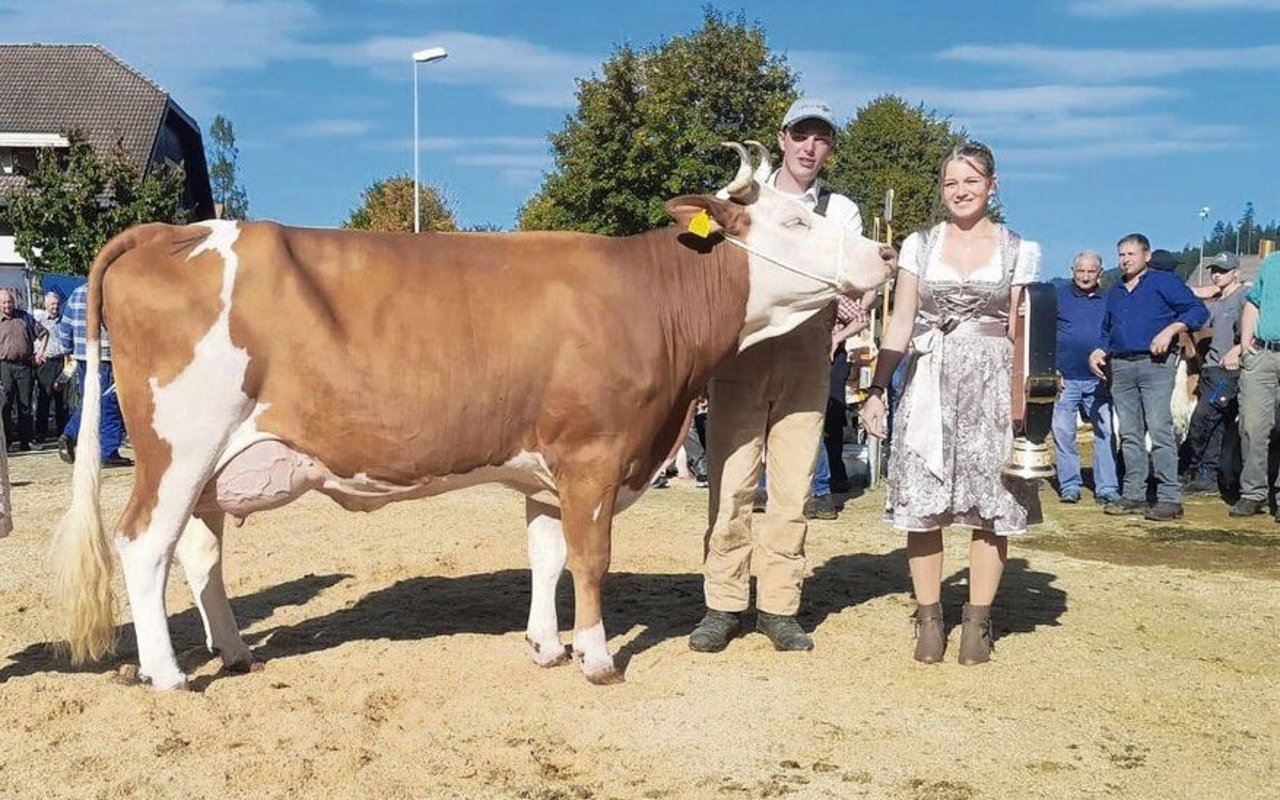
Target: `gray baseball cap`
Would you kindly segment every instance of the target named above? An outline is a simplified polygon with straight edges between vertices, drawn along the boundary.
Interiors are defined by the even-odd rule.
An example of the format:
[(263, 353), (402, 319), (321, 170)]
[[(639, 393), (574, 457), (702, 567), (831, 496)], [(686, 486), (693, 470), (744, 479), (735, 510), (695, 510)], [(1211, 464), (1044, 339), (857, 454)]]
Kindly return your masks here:
[(1233, 253), (1224, 252), (1219, 254), (1209, 261), (1206, 265), (1212, 270), (1228, 271), (1234, 270), (1239, 268), (1239, 257)]
[(831, 105), (824, 100), (806, 97), (801, 97), (792, 104), (784, 116), (782, 127), (785, 130), (797, 123), (809, 119), (815, 119), (824, 122), (830, 126), (833, 131), (838, 131)]

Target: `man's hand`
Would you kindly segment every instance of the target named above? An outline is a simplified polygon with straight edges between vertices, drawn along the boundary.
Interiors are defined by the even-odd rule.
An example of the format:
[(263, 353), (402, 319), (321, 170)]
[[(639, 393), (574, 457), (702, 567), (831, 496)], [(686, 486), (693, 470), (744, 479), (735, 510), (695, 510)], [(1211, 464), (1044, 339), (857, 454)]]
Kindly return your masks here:
[(1242, 347), (1238, 343), (1224, 354), (1222, 360), (1222, 366), (1229, 371), (1237, 371), (1240, 367), (1240, 357), (1242, 353)]
[(1106, 352), (1101, 349), (1095, 349), (1090, 355), (1088, 361), (1089, 368), (1092, 373), (1099, 378), (1104, 379), (1106, 377), (1104, 369), (1108, 359)]
[(882, 244), (879, 249), (879, 254), (883, 262), (892, 269), (897, 269), (897, 264), (896, 260), (898, 254), (896, 250), (890, 246)]
[(1178, 333), (1167, 328), (1156, 335), (1152, 340), (1149, 347), (1150, 353), (1154, 356), (1161, 356), (1166, 354)]

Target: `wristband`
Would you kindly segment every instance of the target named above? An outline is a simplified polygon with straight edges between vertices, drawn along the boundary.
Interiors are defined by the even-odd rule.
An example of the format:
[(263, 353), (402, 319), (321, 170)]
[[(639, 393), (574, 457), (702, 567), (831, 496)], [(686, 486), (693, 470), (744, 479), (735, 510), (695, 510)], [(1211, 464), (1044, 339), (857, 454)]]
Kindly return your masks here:
[(892, 377), (903, 357), (904, 353), (898, 350), (882, 349), (878, 353), (876, 369), (871, 382), (871, 387), (880, 387), (881, 391), (891, 383)]

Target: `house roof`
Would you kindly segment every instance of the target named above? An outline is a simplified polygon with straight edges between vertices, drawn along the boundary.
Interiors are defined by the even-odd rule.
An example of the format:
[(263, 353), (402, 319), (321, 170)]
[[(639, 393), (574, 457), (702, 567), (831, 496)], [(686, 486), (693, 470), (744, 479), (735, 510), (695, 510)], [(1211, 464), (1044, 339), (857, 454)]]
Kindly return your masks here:
[[(108, 153), (119, 140), (129, 162), (143, 173), (147, 171), (164, 113), (172, 102), (164, 90), (98, 45), (86, 45), (0, 44), (0, 132), (15, 134), (57, 134), (70, 127), (80, 127), (97, 153)], [(22, 177), (0, 175), (0, 190), (21, 185)], [(174, 103), (175, 110), (186, 116)]]

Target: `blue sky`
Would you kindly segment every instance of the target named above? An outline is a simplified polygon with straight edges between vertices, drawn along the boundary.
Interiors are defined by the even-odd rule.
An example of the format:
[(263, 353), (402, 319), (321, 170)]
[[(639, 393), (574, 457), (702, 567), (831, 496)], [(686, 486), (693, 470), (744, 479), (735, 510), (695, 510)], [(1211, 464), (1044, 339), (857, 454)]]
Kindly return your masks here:
[[(801, 89), (833, 101), (843, 119), (880, 93), (893, 92), (937, 110), (995, 149), (1009, 222), (1025, 236), (1043, 243), (1046, 276), (1065, 275), (1071, 255), (1083, 248), (1099, 249), (1113, 262), (1114, 241), (1129, 231), (1145, 231), (1156, 245), (1175, 249), (1200, 237), (1199, 207), (1211, 206), (1211, 218), (1237, 219), (1249, 199), (1264, 222), (1280, 215), (1280, 0), (975, 0), (965, 3), (901, 0), (894, 2), (716, 3), (764, 25), (771, 47), (801, 73)], [(100, 43), (165, 88), (206, 130), (216, 112), (232, 119), (241, 149), (240, 169), (254, 215), (302, 225), (338, 225), (358, 203), (362, 189), (379, 178), (412, 172), (412, 50), (445, 46), (448, 59), (420, 67), (422, 178), (442, 187), (462, 223), (509, 226), (552, 162), (545, 138), (573, 111), (575, 78), (589, 76), (621, 42), (641, 47), (699, 27), (702, 3), (690, 0), (568, 2), (475, 0), (113, 0), (0, 0), (0, 37), (9, 42)]]

